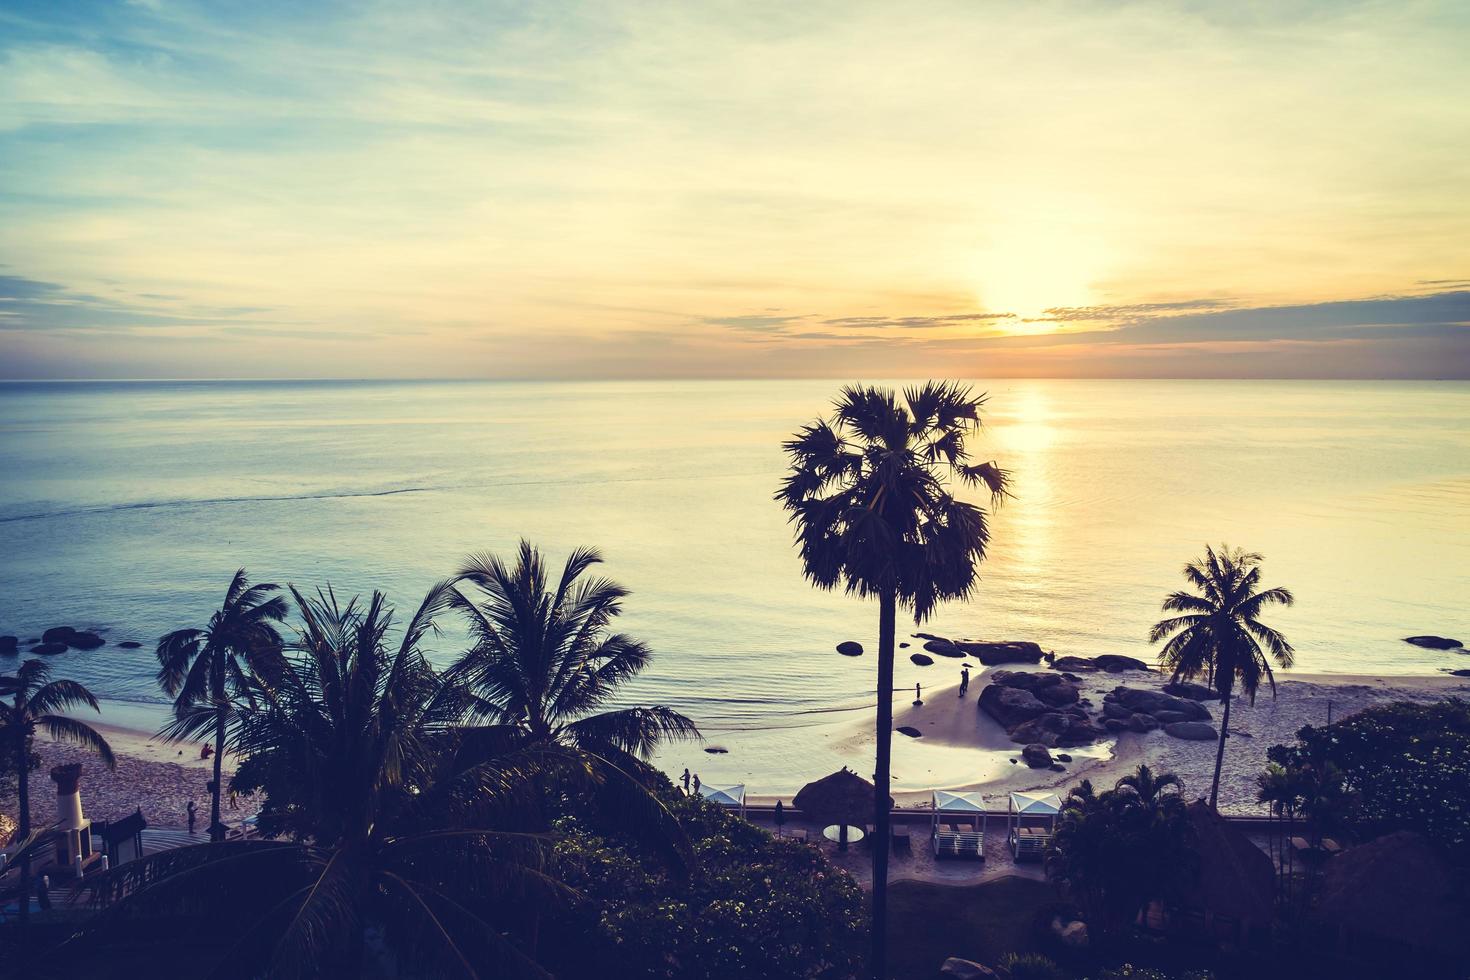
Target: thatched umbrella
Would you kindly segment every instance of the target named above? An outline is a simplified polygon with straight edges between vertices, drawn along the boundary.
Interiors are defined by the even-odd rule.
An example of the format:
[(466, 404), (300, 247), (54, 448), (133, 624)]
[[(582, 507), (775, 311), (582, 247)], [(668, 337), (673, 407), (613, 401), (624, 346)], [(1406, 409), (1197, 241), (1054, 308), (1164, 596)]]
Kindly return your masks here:
[(1445, 954), (1463, 955), (1470, 951), (1464, 923), (1470, 911), (1457, 895), (1454, 880), (1443, 857), (1425, 837), (1411, 831), (1399, 831), (1352, 848), (1326, 862), (1317, 914), (1324, 922)]
[[(847, 845), (847, 824), (865, 825), (874, 814), (876, 787), (849, 769), (845, 768), (804, 786), (793, 799), (793, 805), (804, 814), (821, 823), (834, 823), (841, 826), (839, 846), (844, 850)], [(888, 806), (893, 808), (893, 799), (889, 797)]]
[(1188, 904), (1206, 909), (1215, 914), (1235, 917), (1243, 922), (1269, 922), (1274, 912), (1275, 871), (1271, 858), (1252, 842), (1246, 834), (1204, 804), (1199, 802), (1188, 805), (1188, 813), (1196, 835), (1200, 864), (1197, 884)]

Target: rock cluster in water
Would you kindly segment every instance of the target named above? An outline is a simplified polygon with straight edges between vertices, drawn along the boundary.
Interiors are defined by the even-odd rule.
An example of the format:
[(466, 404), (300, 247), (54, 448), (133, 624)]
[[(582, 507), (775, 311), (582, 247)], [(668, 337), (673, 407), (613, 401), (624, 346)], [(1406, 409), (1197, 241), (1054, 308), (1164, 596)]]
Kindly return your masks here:
[(1109, 673), (1117, 673), (1130, 670), (1147, 671), (1151, 669), (1149, 665), (1135, 658), (1113, 654), (1103, 654), (1095, 657), (1067, 656), (1057, 657), (1052, 660), (1050, 666), (1058, 671), (1081, 672), (1103, 671)]
[(1430, 649), (1443, 650), (1462, 648), (1463, 644), (1457, 639), (1433, 635), (1417, 635), (1404, 638), (1407, 643)]
[(1022, 663), (1037, 664), (1043, 659), (1044, 653), (1038, 644), (1028, 641), (988, 641), (954, 640), (949, 638), (926, 633), (915, 633), (912, 637), (925, 640), (924, 649), (938, 655), (953, 658), (973, 656), (986, 666), (993, 666)]
[[(103, 646), (105, 642), (102, 637), (92, 632), (77, 630), (69, 626), (60, 626), (47, 629), (40, 637), (26, 640), (25, 644), (31, 653), (44, 656), (62, 653), (69, 649), (92, 650)], [(21, 644), (16, 636), (0, 636), (0, 655), (16, 655)]]

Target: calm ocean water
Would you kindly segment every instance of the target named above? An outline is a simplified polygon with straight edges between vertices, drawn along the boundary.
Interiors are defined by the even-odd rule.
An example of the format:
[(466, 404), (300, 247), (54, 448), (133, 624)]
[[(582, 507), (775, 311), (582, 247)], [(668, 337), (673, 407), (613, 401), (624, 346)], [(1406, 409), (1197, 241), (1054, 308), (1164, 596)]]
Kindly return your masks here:
[[(207, 617), (236, 566), (261, 579), (356, 592), (384, 589), (405, 613), (470, 550), (508, 550), (524, 535), (559, 558), (579, 543), (602, 547), (608, 573), (633, 589), (622, 627), (652, 642), (658, 656), (629, 696), (669, 703), (694, 716), (731, 755), (716, 758), (676, 749), (664, 761), (784, 789), (848, 756), (835, 722), (855, 723), (872, 688), (872, 658), (838, 658), (832, 644), (851, 637), (873, 647), (876, 608), (804, 584), (783, 515), (771, 498), (784, 468), (780, 440), (829, 406), (836, 382), (394, 383), (84, 383), (0, 384), (0, 632), (29, 637), (56, 623), (103, 630), (108, 647), (53, 657), (53, 666), (120, 704), (157, 702), (150, 640)], [(1399, 640), (1410, 633), (1470, 634), (1470, 383), (1007, 381), (990, 384), (988, 427), (975, 450), (1013, 470), (1015, 495), (995, 516), (993, 545), (976, 601), (942, 609), (927, 629), (958, 636), (1035, 640), (1058, 653), (1151, 655), (1144, 636), (1183, 563), (1210, 540), (1264, 551), (1268, 581), (1295, 589), (1299, 604), (1275, 618), (1300, 649), (1300, 672), (1419, 674), (1470, 663), (1460, 655), (1419, 650)], [(898, 683), (951, 684), (952, 663), (923, 670), (901, 661)], [(917, 762), (910, 756), (911, 783), (949, 775), (965, 761)], [(452, 624), (437, 644), (446, 660), (459, 640)], [(146, 644), (133, 652), (111, 645), (130, 638)]]

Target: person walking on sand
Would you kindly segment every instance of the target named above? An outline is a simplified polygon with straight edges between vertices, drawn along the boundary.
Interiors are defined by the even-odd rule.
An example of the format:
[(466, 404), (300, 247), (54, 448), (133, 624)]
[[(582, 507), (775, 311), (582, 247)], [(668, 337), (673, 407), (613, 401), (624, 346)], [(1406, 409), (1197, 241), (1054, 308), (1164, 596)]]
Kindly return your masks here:
[(196, 816), (197, 809), (195, 801), (189, 800), (186, 808), (188, 828), (188, 832), (191, 836), (195, 834)]
[(959, 694), (960, 697), (964, 697), (968, 690), (970, 678), (968, 663), (962, 667), (962, 673)]
[(683, 771), (681, 778), (682, 785), (686, 796), (690, 794), (691, 774), (687, 766), (686, 766)]
[(922, 705), (921, 686), (920, 682), (915, 684), (915, 699), (913, 703), (916, 706)]
[(701, 784), (700, 776), (696, 773), (692, 776), (693, 795), (699, 795)]

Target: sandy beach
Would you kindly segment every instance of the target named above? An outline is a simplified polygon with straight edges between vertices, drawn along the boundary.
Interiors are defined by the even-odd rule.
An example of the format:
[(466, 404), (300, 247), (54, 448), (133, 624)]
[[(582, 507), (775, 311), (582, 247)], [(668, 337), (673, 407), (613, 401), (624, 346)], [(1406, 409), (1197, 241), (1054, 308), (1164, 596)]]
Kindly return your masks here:
[[(1020, 758), (1021, 745), (1011, 741), (1002, 727), (976, 706), (976, 698), (987, 682), (985, 672), (974, 676), (968, 696), (958, 697), (958, 685), (924, 691), (923, 704), (895, 708), (894, 728), (910, 727), (922, 733), (920, 740), (895, 733), (894, 742), (906, 755), (965, 752), (974, 761), (975, 780), (941, 787), (996, 793), (998, 810), (1004, 808), (1003, 794), (1011, 791), (1050, 788), (1061, 792), (1085, 778), (1105, 787), (1142, 763), (1181, 776), (1190, 795), (1206, 795), (1213, 769), (1216, 742), (1178, 740), (1158, 730), (1145, 734), (1127, 733), (1088, 746), (1057, 750), (1073, 757), (1063, 772), (1029, 769)], [(1304, 675), (1278, 681), (1276, 696), (1263, 689), (1254, 705), (1239, 697), (1232, 706), (1231, 727), (1221, 779), (1220, 806), (1223, 811), (1244, 814), (1263, 812), (1255, 800), (1257, 775), (1266, 767), (1266, 751), (1274, 744), (1291, 742), (1301, 727), (1340, 719), (1377, 704), (1399, 701), (1431, 701), (1454, 695), (1470, 696), (1470, 680), (1453, 676), (1379, 677), (1355, 675)], [(1166, 681), (1160, 673), (1112, 673), (1078, 674), (1082, 697), (1100, 707), (1104, 695), (1115, 687), (1158, 688)], [(899, 808), (926, 807), (931, 800), (927, 790), (901, 790), (893, 794)], [(873, 733), (855, 721), (847, 737), (850, 749), (872, 745)], [(751, 802), (774, 802), (777, 796), (751, 796)], [(1220, 703), (1205, 702), (1218, 720)]]

